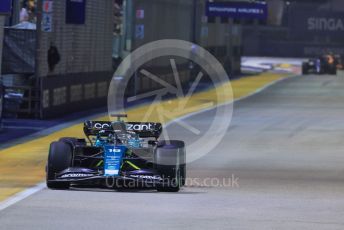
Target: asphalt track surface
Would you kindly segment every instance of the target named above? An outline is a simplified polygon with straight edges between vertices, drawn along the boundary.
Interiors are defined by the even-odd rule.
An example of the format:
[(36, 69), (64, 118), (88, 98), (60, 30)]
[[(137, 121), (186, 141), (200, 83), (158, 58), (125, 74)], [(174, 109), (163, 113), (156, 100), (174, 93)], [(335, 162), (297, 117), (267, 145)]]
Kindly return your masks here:
[[(49, 146), (50, 143), (57, 140), (62, 137), (84, 137), (83, 126), (83, 121), (88, 120), (109, 121), (108, 113), (96, 114), (89, 113), (87, 117), (83, 116), (78, 119), (70, 121), (63, 121), (59, 125), (51, 127), (22, 138), (17, 138), (16, 140), (0, 144), (0, 211), (15, 201), (16, 201), (41, 188), (45, 185), (39, 187), (31, 188), (45, 180), (45, 168)], [(284, 74), (272, 73), (267, 73), (245, 77), (219, 85), (215, 88), (211, 88), (195, 93), (191, 97), (186, 96), (177, 98), (172, 98), (148, 104), (139, 104), (126, 110), (128, 117), (128, 121), (142, 121), (161, 122), (165, 123), (201, 110), (213, 108), (219, 104), (231, 102), (235, 99), (243, 98), (255, 92), (260, 91), (265, 87), (288, 76)], [(161, 119), (159, 116), (161, 109), (164, 115), (168, 115), (168, 117)], [(149, 111), (154, 111), (149, 115)], [(233, 95), (230, 93), (232, 88)], [(29, 194), (27, 189), (30, 190)]]
[[(344, 137), (344, 76), (331, 76), (323, 75), (297, 77), (284, 80), (256, 95), (235, 103), (233, 120), (231, 126), (221, 144), (209, 154), (188, 166), (188, 177), (203, 180), (207, 178), (239, 178), (230, 186), (203, 186), (192, 182), (179, 193), (159, 193), (149, 190), (119, 191), (88, 189), (74, 189), (67, 191), (55, 191), (46, 189), (0, 212), (0, 229), (50, 230), (57, 229), (262, 229), (344, 229), (344, 157), (343, 153)], [(205, 131), (214, 111), (208, 111), (183, 120)], [(187, 131), (182, 132), (176, 127), (170, 126), (170, 135), (192, 142), (193, 137)]]

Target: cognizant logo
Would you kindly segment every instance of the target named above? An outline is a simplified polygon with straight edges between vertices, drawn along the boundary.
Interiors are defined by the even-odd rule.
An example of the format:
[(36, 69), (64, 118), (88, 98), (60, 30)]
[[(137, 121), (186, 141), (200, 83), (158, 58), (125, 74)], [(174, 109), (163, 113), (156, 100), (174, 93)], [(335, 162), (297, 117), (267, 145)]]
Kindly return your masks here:
[(112, 125), (108, 124), (95, 123), (94, 126), (95, 129), (104, 129), (112, 127), (110, 126)]
[[(153, 124), (149, 123), (150, 124), (127, 124), (127, 130), (132, 131), (148, 131), (154, 129)], [(94, 126), (95, 129), (100, 129), (98, 130), (105, 129), (109, 129), (111, 126), (111, 124), (103, 123), (95, 123)]]
[(147, 131), (152, 130), (152, 124), (127, 124), (127, 129), (130, 131)]

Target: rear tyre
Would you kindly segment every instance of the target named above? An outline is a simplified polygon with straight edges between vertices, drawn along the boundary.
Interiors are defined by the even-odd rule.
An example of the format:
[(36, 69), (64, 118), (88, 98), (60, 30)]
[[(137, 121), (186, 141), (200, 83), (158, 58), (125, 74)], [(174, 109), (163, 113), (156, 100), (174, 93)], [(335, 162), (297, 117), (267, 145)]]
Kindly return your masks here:
[(336, 66), (335, 66), (331, 68), (329, 72), (330, 72), (331, 75), (337, 75), (337, 70)]
[(180, 141), (176, 141), (172, 140), (173, 141), (163, 141), (159, 142), (157, 150), (155, 154), (155, 165), (156, 169), (160, 175), (163, 179), (163, 183), (157, 186), (157, 190), (160, 192), (178, 192), (185, 181), (186, 168), (185, 163), (185, 146), (184, 142)]
[(169, 141), (160, 141), (158, 145), (159, 146), (163, 146), (167, 147), (167, 146), (171, 145), (179, 149), (180, 165), (180, 173), (181, 185), (184, 186), (186, 182), (186, 156), (185, 143), (182, 141), (176, 140), (173, 140)]
[(72, 159), (73, 155), (73, 152), (71, 148), (67, 143), (60, 141), (56, 142), (51, 143), (49, 151), (48, 162), (47, 161), (46, 171), (47, 187), (51, 189), (68, 189), (70, 186), (70, 182), (58, 182), (50, 181), (55, 179), (56, 174), (66, 169), (71, 166)]
[(307, 75), (308, 73), (308, 63), (303, 63), (302, 66), (302, 73), (303, 75)]

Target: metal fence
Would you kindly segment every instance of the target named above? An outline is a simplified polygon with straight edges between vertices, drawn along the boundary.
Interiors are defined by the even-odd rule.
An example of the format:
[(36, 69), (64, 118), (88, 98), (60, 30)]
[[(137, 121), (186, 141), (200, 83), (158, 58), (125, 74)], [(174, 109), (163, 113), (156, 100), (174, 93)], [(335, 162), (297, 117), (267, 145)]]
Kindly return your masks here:
[(35, 70), (36, 43), (36, 30), (19, 29), (5, 28), (4, 32), (4, 36), (2, 58), (2, 66), (1, 70), (2, 74), (34, 74)]
[[(111, 59), (112, 55), (113, 13), (113, 5), (112, 0), (89, 0), (84, 1), (86, 5), (85, 16), (85, 24), (66, 24), (66, 1), (53, 1), (53, 7), (51, 32), (41, 32), (41, 41), (39, 57), (39, 76), (63, 75), (73, 73), (85, 73), (105, 71), (112, 71), (112, 63)], [(47, 60), (47, 52), (52, 44), (57, 47), (61, 60), (53, 72), (49, 71)]]
[[(109, 82), (113, 74), (112, 70), (113, 16), (113, 0), (88, 0), (82, 1), (85, 5), (85, 18), (84, 23), (74, 24), (66, 22), (67, 6), (67, 1), (53, 1), (53, 7), (51, 32), (41, 32), (40, 37), (40, 47), (38, 55), (38, 73), (36, 73), (40, 78), (40, 116), (44, 118), (49, 117), (57, 116), (63, 113), (78, 111), (95, 107), (105, 106)], [(56, 47), (57, 52), (59, 53), (60, 61), (52, 71), (49, 68), (47, 53), (52, 46)]]

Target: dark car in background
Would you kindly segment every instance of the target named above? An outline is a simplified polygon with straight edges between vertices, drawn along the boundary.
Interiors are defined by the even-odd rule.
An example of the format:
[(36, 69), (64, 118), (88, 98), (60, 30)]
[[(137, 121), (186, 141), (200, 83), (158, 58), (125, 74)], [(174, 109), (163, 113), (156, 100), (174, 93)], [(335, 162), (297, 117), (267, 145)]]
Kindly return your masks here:
[(318, 74), (325, 74), (336, 75), (337, 73), (337, 62), (338, 62), (334, 55), (329, 54), (327, 55), (323, 55), (317, 58), (313, 58), (306, 61), (302, 63), (302, 74), (307, 74), (311, 73)]

